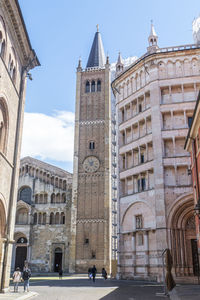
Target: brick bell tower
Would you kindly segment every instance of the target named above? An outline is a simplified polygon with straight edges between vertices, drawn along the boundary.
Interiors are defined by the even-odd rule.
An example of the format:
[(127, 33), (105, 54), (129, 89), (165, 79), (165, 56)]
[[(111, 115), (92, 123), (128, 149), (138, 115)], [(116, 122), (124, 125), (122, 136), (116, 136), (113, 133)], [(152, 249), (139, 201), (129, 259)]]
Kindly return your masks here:
[(77, 70), (75, 128), (73, 185), (72, 208), (70, 255), (71, 266), (69, 271), (82, 272), (86, 272), (90, 266), (96, 265), (98, 272), (104, 266), (109, 274), (111, 271), (111, 109), (110, 68), (109, 61), (105, 59), (104, 51), (100, 33), (97, 25), (97, 28), (87, 64), (86, 69), (82, 69), (80, 59)]

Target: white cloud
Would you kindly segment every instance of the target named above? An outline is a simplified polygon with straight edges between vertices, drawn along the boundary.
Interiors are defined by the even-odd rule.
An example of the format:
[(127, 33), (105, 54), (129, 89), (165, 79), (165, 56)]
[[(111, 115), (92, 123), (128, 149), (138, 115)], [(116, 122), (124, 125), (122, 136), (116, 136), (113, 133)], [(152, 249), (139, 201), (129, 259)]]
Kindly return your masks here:
[(24, 120), (24, 124), (22, 144), (22, 151), (21, 156), (23, 157), (27, 156), (36, 157), (42, 160), (48, 159), (56, 161), (72, 162), (73, 158), (74, 132), (74, 113), (67, 111), (55, 111), (55, 113), (51, 116), (40, 113), (25, 113)]

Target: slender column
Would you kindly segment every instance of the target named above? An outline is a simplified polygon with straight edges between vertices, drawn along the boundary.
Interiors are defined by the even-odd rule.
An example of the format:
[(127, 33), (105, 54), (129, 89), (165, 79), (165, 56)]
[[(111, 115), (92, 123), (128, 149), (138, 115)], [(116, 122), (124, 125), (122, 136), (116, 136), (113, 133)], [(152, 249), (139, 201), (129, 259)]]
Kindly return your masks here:
[(132, 167), (134, 167), (134, 150), (132, 148), (131, 152), (132, 154)]
[(176, 156), (176, 152), (175, 141), (175, 137), (172, 137), (173, 145), (173, 156)]
[(132, 253), (133, 263), (133, 275), (136, 275), (136, 233), (134, 232), (132, 236), (132, 252), (133, 254)]
[(12, 258), (11, 265), (11, 272), (13, 272), (15, 268), (15, 264), (16, 250), (16, 244), (13, 244)]
[(137, 122), (138, 126), (138, 138), (140, 138), (140, 130), (139, 121)]
[(137, 103), (136, 106), (137, 104), (137, 115), (139, 112), (139, 107), (138, 98), (136, 99)]
[(146, 188), (148, 191), (149, 187), (149, 170), (147, 170), (146, 173), (147, 174), (146, 181)]
[(144, 110), (146, 110), (146, 94), (144, 92)]
[(150, 160), (147, 158), (149, 157), (148, 154), (148, 144), (146, 143), (145, 145), (146, 149), (146, 153), (145, 157), (146, 161)]
[(133, 102), (131, 100), (130, 105), (131, 114), (130, 114), (132, 118), (133, 116)]
[(184, 91), (183, 84), (181, 85), (182, 95), (182, 102), (184, 102)]
[(172, 101), (172, 97), (171, 90), (171, 86), (169, 86), (169, 94), (170, 104)]
[(124, 121), (128, 120), (127, 119), (126, 106), (124, 106)]
[(124, 131), (125, 134), (124, 139), (124, 144), (128, 143), (127, 142), (127, 141), (126, 128)]
[(127, 153), (125, 151), (125, 169), (127, 169)]
[(147, 118), (145, 118), (145, 135), (147, 135)]
[(138, 148), (138, 164), (142, 163), (141, 162), (141, 151), (139, 146)]
[(187, 122), (186, 111), (184, 109), (184, 121), (185, 125), (184, 123), (185, 126), (183, 127), (187, 128), (188, 127)]
[(145, 231), (144, 234), (144, 240), (145, 256), (145, 272), (148, 277), (149, 273), (149, 238), (148, 231)]
[(174, 127), (174, 121), (173, 114), (173, 110), (171, 110), (171, 129), (175, 128)]

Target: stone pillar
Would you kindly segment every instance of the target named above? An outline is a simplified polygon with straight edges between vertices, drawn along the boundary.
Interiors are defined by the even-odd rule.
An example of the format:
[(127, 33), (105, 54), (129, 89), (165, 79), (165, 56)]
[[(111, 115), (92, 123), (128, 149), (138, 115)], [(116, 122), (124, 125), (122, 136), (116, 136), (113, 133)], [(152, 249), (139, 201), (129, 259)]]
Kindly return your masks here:
[(171, 110), (171, 129), (175, 128), (174, 127), (174, 121), (173, 114), (173, 110)]
[(12, 255), (11, 268), (11, 272), (14, 272), (15, 268), (15, 264), (16, 250), (16, 244), (14, 244), (13, 247)]
[(148, 231), (145, 231), (144, 234), (144, 240), (145, 256), (145, 272), (146, 276), (149, 276), (149, 238)]
[(137, 233), (133, 232), (132, 239), (132, 251), (133, 265), (133, 276), (137, 275), (136, 274), (136, 234)]

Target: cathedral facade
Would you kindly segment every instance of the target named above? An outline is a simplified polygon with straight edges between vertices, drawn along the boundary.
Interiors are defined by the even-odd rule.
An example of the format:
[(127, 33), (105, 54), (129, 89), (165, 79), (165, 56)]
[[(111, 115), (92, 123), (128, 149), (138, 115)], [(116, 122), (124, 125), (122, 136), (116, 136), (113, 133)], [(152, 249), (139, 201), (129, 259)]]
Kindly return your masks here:
[(12, 251), (12, 246), (14, 242), (13, 238), (15, 219), (16, 203), (20, 154), (24, 107), (26, 83), (29, 70), (40, 64), (35, 53), (31, 46), (21, 11), (17, 0), (2, 0), (0, 3), (0, 89), (0, 290), (5, 292), (9, 285), (10, 275), (10, 266)]
[(74, 159), (73, 189), (72, 204), (72, 227), (71, 258), (72, 268), (77, 272), (86, 272), (90, 266), (96, 265), (98, 272), (103, 266), (111, 274), (111, 237), (112, 233), (111, 214), (111, 120), (111, 106), (110, 69), (108, 58), (106, 60), (100, 33), (97, 29), (86, 68), (82, 69), (80, 60), (77, 70), (76, 99), (75, 130)]
[(71, 225), (71, 206), (72, 184), (72, 174), (59, 168), (30, 157), (21, 158), (20, 168), (16, 214), (15, 230), (14, 235), (14, 242), (12, 260), (12, 270), (19, 266), (22, 271), (25, 261), (28, 261), (31, 271), (35, 273), (57, 272), (61, 269), (65, 272), (69, 272), (69, 251), (71, 235), (70, 231)]
[(119, 205), (119, 219), (118, 223), (119, 241), (118, 276), (125, 278), (146, 278), (161, 281), (162, 277), (162, 253), (166, 248), (170, 248), (173, 258), (174, 266), (173, 270), (176, 281), (192, 278), (197, 275), (198, 259), (194, 217), (194, 205), (190, 169), (191, 162), (188, 152), (184, 150), (185, 139), (192, 117), (200, 85), (200, 62), (199, 58), (200, 50), (199, 43), (174, 47), (158, 48), (158, 37), (152, 24), (149, 40), (149, 46), (146, 53), (127, 68), (123, 70), (123, 63), (119, 57), (116, 69), (117, 77), (111, 84), (116, 97), (117, 120), (118, 128), (118, 161), (119, 171), (118, 175), (119, 189), (118, 201)]

